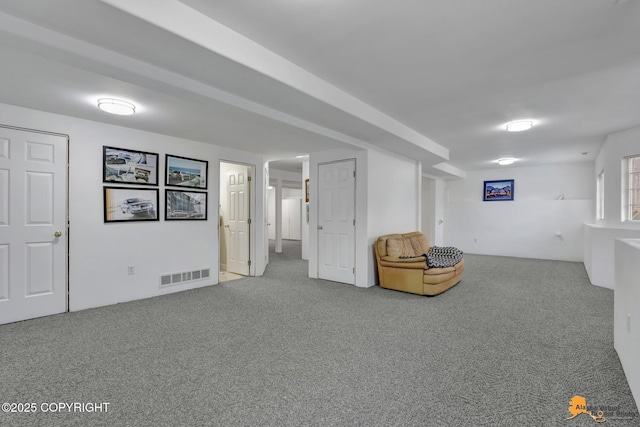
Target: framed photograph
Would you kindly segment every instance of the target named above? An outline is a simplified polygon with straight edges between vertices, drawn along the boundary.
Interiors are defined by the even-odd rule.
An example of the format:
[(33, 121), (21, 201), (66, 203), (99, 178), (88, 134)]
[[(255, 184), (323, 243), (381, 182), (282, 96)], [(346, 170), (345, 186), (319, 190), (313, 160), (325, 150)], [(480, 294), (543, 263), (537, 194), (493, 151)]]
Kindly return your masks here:
[(308, 203), (309, 203), (309, 179), (305, 179), (305, 202)]
[(166, 185), (171, 186), (187, 187), (192, 188), (207, 189), (207, 176), (208, 162), (204, 161), (166, 154)]
[(114, 187), (104, 187), (104, 223), (115, 222), (142, 221), (158, 221), (159, 189), (132, 188)]
[(510, 201), (514, 200), (514, 180), (512, 179), (509, 180), (484, 181), (484, 186), (483, 201)]
[(207, 220), (207, 193), (203, 192), (176, 190), (165, 189), (165, 220)]
[(140, 151), (103, 146), (103, 182), (123, 184), (148, 185), (158, 186), (158, 154)]

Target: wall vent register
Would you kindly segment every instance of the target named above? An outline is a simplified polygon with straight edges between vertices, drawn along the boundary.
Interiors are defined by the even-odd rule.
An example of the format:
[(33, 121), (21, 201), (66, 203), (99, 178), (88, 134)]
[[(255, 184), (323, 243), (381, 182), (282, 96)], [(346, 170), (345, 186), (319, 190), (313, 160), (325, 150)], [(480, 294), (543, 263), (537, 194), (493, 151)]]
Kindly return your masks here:
[(183, 272), (167, 274), (160, 276), (160, 287), (163, 287), (178, 284), (197, 281), (209, 279), (210, 277), (210, 269), (209, 268), (205, 269)]

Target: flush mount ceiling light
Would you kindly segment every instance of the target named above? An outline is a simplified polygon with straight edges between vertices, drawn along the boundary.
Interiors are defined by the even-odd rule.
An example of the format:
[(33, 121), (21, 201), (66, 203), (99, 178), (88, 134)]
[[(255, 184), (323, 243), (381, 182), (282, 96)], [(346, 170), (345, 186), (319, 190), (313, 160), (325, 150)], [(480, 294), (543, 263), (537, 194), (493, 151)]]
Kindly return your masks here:
[(102, 98), (97, 100), (98, 109), (99, 108), (103, 111), (113, 114), (120, 115), (130, 115), (134, 114), (136, 109), (135, 105), (126, 101), (116, 99), (112, 98)]
[(506, 130), (510, 132), (519, 132), (528, 130), (532, 128), (533, 126), (533, 121), (529, 120), (519, 120), (517, 121), (513, 121), (506, 124)]
[(513, 164), (515, 161), (515, 159), (513, 158), (502, 158), (497, 160), (497, 163), (502, 166), (509, 165)]

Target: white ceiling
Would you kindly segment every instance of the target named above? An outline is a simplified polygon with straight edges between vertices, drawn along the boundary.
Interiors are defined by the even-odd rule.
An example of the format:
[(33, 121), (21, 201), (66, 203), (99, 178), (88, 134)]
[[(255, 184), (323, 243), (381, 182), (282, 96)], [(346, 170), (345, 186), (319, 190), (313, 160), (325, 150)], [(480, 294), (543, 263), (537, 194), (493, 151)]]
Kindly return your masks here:
[[(593, 160), (608, 133), (640, 125), (640, 0), (407, 0), (399, 3), (382, 0), (276, 0), (272, 1), (240, 0), (217, 1), (195, 0), (47, 0), (3, 0), (0, 5), (1, 102), (264, 153), (267, 158), (277, 159), (349, 145), (360, 147), (375, 146), (423, 161), (424, 172), (437, 176), (462, 175), (460, 171), (493, 168), (499, 157), (514, 156), (520, 166)], [(89, 103), (96, 97), (108, 94), (131, 100), (140, 106), (139, 113), (129, 117), (107, 116)], [(499, 127), (510, 120), (527, 118), (537, 123), (530, 132), (506, 133)]]

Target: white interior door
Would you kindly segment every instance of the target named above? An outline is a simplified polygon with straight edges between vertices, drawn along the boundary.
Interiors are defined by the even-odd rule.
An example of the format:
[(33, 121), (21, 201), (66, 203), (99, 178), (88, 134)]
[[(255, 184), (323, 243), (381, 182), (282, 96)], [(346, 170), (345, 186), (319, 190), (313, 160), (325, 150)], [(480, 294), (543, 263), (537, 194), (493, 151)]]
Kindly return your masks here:
[(249, 275), (250, 268), (249, 259), (249, 225), (249, 168), (244, 166), (239, 166), (230, 170), (227, 176), (228, 228), (226, 226), (228, 247), (227, 252), (227, 271), (243, 275)]
[(67, 254), (66, 221), (67, 191), (67, 141), (66, 137), (10, 129), (0, 128), (0, 324), (60, 313), (67, 311), (67, 291), (66, 276)]
[[(265, 166), (264, 171), (265, 183), (265, 187), (263, 191), (264, 195), (263, 200), (264, 205), (263, 213), (265, 220), (264, 242), (264, 246), (265, 266), (269, 263), (269, 249), (270, 241), (269, 243), (270, 235), (270, 222), (269, 218), (271, 218), (270, 213), (270, 198), (271, 191), (268, 187), (269, 179), (269, 168)], [(274, 218), (275, 216), (275, 205), (274, 207)]]
[[(294, 240), (301, 240), (301, 199), (285, 199), (283, 202), (283, 238)], [(284, 236), (284, 230), (287, 230), (287, 237)], [(285, 221), (285, 211), (286, 213), (286, 224)]]
[(268, 234), (268, 239), (275, 240), (276, 236), (275, 235), (276, 207), (275, 196), (275, 189), (268, 189), (268, 218), (267, 222)]
[(318, 170), (318, 278), (351, 284), (355, 283), (354, 263), (355, 253), (355, 160), (350, 160), (332, 163), (320, 164)]

